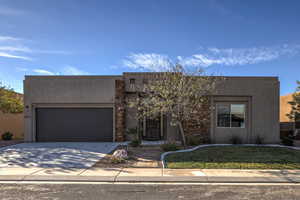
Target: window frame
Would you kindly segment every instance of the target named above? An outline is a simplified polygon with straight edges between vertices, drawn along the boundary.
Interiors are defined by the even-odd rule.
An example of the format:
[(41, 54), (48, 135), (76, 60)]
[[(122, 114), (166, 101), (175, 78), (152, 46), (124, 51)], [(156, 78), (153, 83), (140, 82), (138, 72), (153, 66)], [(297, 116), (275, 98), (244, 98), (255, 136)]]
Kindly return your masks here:
[[(235, 102), (236, 103), (227, 102), (229, 103), (218, 102), (220, 103), (216, 103), (216, 107), (215, 111), (216, 115), (216, 119), (215, 122), (216, 128), (228, 128), (233, 129), (231, 128), (236, 129), (234, 128), (241, 129), (245, 129), (247, 125), (247, 120), (246, 116), (247, 108), (247, 104), (245, 103), (239, 102), (241, 103)], [(244, 126), (242, 127), (232, 127), (232, 121), (231, 106), (233, 105), (243, 105), (244, 107)], [(229, 122), (230, 126), (229, 127), (223, 126), (218, 126), (218, 107), (219, 105), (224, 106), (224, 105), (229, 106), (229, 114), (230, 118)]]

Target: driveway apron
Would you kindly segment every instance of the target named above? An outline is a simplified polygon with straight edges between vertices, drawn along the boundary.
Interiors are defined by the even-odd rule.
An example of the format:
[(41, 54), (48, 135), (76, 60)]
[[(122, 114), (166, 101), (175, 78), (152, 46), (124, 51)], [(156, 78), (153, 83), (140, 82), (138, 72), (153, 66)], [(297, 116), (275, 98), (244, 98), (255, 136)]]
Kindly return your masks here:
[(90, 167), (97, 162), (107, 154), (114, 150), (120, 143), (100, 142), (59, 142), (57, 143), (26, 143), (18, 144), (11, 146), (0, 148), (0, 168), (5, 168), (10, 167), (14, 168), (19, 167), (27, 168), (31, 167), (54, 168), (72, 168), (85, 169)]

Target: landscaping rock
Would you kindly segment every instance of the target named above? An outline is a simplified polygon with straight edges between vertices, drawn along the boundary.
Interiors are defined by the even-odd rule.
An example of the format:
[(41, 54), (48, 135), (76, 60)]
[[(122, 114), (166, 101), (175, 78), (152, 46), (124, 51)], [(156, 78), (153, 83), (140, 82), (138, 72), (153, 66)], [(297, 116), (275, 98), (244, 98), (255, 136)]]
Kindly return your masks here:
[(127, 159), (128, 158), (128, 154), (126, 150), (124, 149), (120, 149), (116, 150), (113, 154), (113, 157), (120, 159)]

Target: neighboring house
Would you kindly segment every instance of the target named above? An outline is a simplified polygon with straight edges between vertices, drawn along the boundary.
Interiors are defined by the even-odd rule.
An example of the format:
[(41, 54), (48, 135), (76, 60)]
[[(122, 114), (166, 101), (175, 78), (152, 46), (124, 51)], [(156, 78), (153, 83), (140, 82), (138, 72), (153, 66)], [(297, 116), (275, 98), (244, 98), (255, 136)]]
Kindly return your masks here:
[(289, 134), (288, 133), (289, 131), (293, 131), (296, 127), (296, 129), (300, 129), (300, 122), (293, 123), (295, 122), (286, 115), (289, 114), (291, 111), (291, 104), (290, 106), (289, 102), (293, 101), (293, 94), (287, 94), (289, 95), (281, 96), (280, 99), (280, 129), (283, 135)]
[[(156, 119), (145, 119), (138, 122), (135, 118), (135, 109), (128, 107), (126, 99), (136, 96), (136, 92), (156, 73), (125, 73), (119, 76), (26, 76), (24, 83), (25, 119), (25, 141), (39, 141), (43, 142), (52, 141), (126, 141), (126, 129), (137, 127), (141, 130), (143, 139), (148, 140), (180, 140), (180, 136), (176, 127), (171, 126), (169, 116), (161, 116)], [(188, 134), (202, 135), (214, 143), (229, 143), (231, 137), (235, 135), (241, 138), (244, 143), (253, 143), (258, 135), (267, 143), (279, 143), (279, 82), (277, 77), (226, 77), (224, 83), (218, 86), (217, 92), (211, 99), (211, 104), (214, 108), (212, 113), (202, 112), (209, 115), (211, 120), (201, 125), (191, 122), (184, 127)]]

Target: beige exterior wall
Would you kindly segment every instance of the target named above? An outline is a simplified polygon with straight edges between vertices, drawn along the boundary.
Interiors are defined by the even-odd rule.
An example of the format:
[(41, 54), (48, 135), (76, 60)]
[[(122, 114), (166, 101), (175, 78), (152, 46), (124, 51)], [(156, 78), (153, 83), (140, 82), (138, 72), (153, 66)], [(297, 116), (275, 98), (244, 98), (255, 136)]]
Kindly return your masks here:
[[(240, 103), (244, 103), (246, 106), (246, 126), (244, 129), (240, 128), (216, 128), (216, 114), (214, 109), (211, 121), (211, 138), (213, 143), (229, 143), (231, 135), (238, 135), (242, 139), (244, 143), (254, 143), (258, 134), (263, 139), (265, 143), (277, 143), (280, 141), (279, 136), (279, 89), (280, 84), (277, 77), (225, 77), (226, 79), (222, 84), (217, 87), (218, 91), (214, 96), (212, 103), (213, 107), (219, 102)], [(133, 92), (142, 87), (144, 79), (151, 79), (155, 73), (123, 73), (126, 85), (126, 91)], [(168, 125), (166, 132), (167, 138), (174, 139), (180, 139), (179, 133), (176, 127), (172, 127)], [(136, 126), (137, 122), (134, 118), (126, 117), (126, 124), (131, 127)], [(129, 86), (130, 79), (135, 79), (135, 84), (140, 86), (134, 89)], [(130, 114), (134, 112), (129, 109)], [(167, 123), (169, 125), (169, 119)]]
[[(142, 86), (145, 79), (150, 79), (153, 73), (124, 73), (123, 76), (26, 76), (24, 83), (25, 119), (25, 137), (26, 141), (34, 141), (35, 137), (35, 122), (34, 109), (37, 107), (77, 106), (81, 107), (86, 106), (104, 106), (113, 107), (115, 102), (115, 79), (121, 79), (125, 81), (126, 92), (134, 92), (130, 86), (130, 78), (134, 78), (136, 85)], [(226, 81), (221, 85), (218, 86), (218, 91), (212, 100), (213, 105), (219, 102), (244, 102), (247, 106), (247, 112), (246, 116), (247, 124), (246, 128), (242, 130), (240, 129), (224, 128), (221, 130), (216, 129), (215, 125), (216, 121), (215, 112), (213, 112), (211, 123), (211, 138), (214, 143), (228, 143), (231, 135), (236, 134), (240, 135), (245, 143), (253, 143), (256, 136), (260, 135), (266, 143), (279, 143), (279, 82), (277, 77), (226, 77)], [(126, 109), (126, 128), (135, 127), (137, 123), (134, 117), (134, 110), (130, 109)], [(166, 135), (175, 138), (180, 138), (176, 128), (168, 126), (166, 130)]]
[(212, 127), (211, 132), (213, 141), (217, 143), (229, 143), (229, 136), (233, 134), (247, 134), (242, 137), (245, 143), (253, 143), (257, 135), (261, 136), (264, 140), (265, 143), (277, 143), (280, 141), (279, 136), (279, 86), (280, 84), (277, 77), (226, 77), (225, 83), (218, 87), (218, 90), (214, 104), (218, 101), (220, 101), (220, 98), (225, 97), (224, 101), (233, 102), (243, 102), (247, 104), (246, 117), (247, 123), (246, 130), (234, 128), (224, 128), (221, 130), (214, 129), (216, 121), (214, 116), (212, 122)]
[(280, 122), (290, 122), (290, 119), (285, 115), (288, 114), (289, 114), (291, 110), (291, 105), (287, 103), (293, 100), (293, 96), (292, 95), (294, 94), (287, 94), (289, 95), (281, 96), (280, 99)]
[(24, 113), (25, 125), (24, 129), (25, 137), (25, 141), (32, 142), (30, 141), (35, 141), (35, 108), (42, 107), (110, 107), (114, 108), (115, 86), (115, 80), (122, 78), (119, 76), (26, 76), (24, 82)]
[[(8, 131), (12, 133), (13, 133), (13, 138), (16, 139), (23, 139), (24, 137), (24, 118), (23, 113), (16, 114), (2, 113), (0, 110), (0, 136), (1, 136), (4, 132)], [(0, 139), (1, 140), (2, 138), (0, 137)]]

